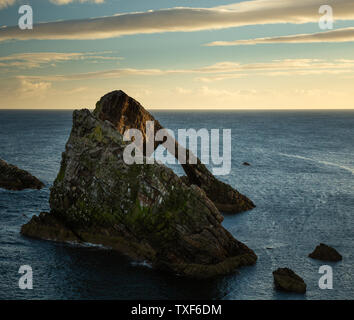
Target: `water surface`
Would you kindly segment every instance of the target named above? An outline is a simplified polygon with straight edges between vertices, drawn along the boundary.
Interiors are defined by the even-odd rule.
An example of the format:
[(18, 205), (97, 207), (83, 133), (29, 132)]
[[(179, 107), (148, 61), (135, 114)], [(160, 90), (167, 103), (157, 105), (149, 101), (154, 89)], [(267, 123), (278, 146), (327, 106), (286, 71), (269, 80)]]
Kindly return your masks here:
[[(0, 190), (0, 299), (231, 299), (354, 299), (354, 181), (354, 112), (346, 111), (291, 111), (282, 112), (268, 111), (198, 112), (166, 111), (152, 112), (165, 127), (175, 130), (179, 128), (232, 129), (232, 169), (230, 174), (220, 178), (251, 198), (258, 205), (254, 210), (237, 215), (226, 215), (223, 224), (234, 236), (254, 250), (259, 258), (256, 266), (241, 268), (237, 274), (211, 280), (192, 281), (161, 273), (142, 265), (137, 265), (113, 251), (88, 246), (83, 247), (29, 239), (20, 235), (20, 229), (32, 216), (48, 209), (49, 189), (58, 172), (62, 153), (71, 130), (71, 111), (0, 111), (0, 158), (29, 171), (43, 181), (47, 187), (39, 191), (28, 190), (19, 192)], [(320, 241), (333, 246), (343, 255), (343, 262), (326, 264), (332, 265), (334, 274), (333, 290), (320, 290), (318, 286), (320, 262), (306, 257)], [(303, 277), (309, 288), (305, 296), (275, 292), (273, 285), (272, 272), (275, 268), (288, 266)], [(24, 264), (33, 266), (34, 290), (24, 292), (18, 288), (19, 267)], [(178, 174), (182, 174), (180, 166), (173, 166)], [(243, 161), (251, 163), (250, 167), (242, 166)]]

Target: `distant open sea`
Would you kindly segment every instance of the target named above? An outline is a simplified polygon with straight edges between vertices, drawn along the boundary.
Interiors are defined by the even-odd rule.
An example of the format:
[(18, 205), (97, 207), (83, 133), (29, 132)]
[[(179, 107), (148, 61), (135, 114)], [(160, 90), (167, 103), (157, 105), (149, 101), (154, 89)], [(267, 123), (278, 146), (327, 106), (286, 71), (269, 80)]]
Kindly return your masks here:
[[(179, 128), (232, 129), (232, 174), (219, 178), (230, 184), (253, 200), (257, 206), (254, 210), (236, 215), (226, 215), (223, 224), (235, 237), (254, 250), (259, 258), (255, 266), (241, 268), (238, 273), (217, 279), (198, 281), (167, 275), (141, 264), (136, 264), (114, 251), (89, 246), (85, 247), (29, 239), (20, 235), (20, 229), (32, 216), (48, 210), (49, 189), (58, 172), (62, 153), (71, 130), (72, 111), (18, 111), (0, 110), (0, 158), (29, 171), (45, 183), (45, 188), (39, 191), (30, 190), (19, 192), (0, 190), (0, 299), (354, 299), (354, 111), (221, 111), (217, 112), (171, 111), (153, 111), (154, 116), (167, 128), (175, 130)], [(274, 290), (272, 271), (280, 267), (289, 267), (305, 279), (308, 289), (306, 295), (280, 293)], [(307, 255), (321, 242), (334, 246), (343, 256), (343, 261), (336, 263), (326, 263), (310, 259)], [(33, 290), (22, 291), (18, 287), (20, 265), (30, 265), (33, 269)], [(321, 290), (318, 285), (320, 265), (331, 265), (333, 269), (333, 290)], [(181, 168), (176, 166), (177, 174), (182, 174)], [(243, 161), (249, 162), (251, 166), (242, 166)]]

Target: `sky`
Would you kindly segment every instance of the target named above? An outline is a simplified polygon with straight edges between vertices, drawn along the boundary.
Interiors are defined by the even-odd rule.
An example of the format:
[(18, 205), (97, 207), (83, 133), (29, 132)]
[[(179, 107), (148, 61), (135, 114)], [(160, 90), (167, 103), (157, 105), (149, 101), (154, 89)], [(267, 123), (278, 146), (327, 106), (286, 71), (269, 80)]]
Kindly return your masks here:
[[(122, 90), (150, 109), (354, 109), (354, 0), (346, 0), (182, 0), (0, 0), (0, 109), (64, 109), (93, 108), (102, 95), (113, 90)], [(34, 24), (32, 30), (21, 30), (17, 24), (20, 18), (19, 9), (25, 3), (32, 7)], [(325, 13), (318, 11), (323, 4), (332, 7), (334, 22), (332, 29), (323, 29), (319, 23)]]

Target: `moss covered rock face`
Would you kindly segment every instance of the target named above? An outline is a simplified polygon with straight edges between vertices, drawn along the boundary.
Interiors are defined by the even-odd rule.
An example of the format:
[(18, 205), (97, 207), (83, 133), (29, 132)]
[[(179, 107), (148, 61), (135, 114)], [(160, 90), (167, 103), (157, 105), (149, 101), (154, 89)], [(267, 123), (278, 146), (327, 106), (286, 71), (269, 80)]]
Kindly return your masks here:
[[(118, 131), (122, 134), (128, 129), (139, 129), (143, 134), (144, 143), (148, 142), (148, 138), (145, 133), (147, 121), (154, 121), (154, 134), (163, 127), (142, 105), (124, 92), (120, 90), (116, 90), (104, 95), (97, 103), (94, 112), (95, 116), (102, 120), (107, 120), (113, 124)], [(229, 185), (217, 179), (197, 157), (197, 164), (184, 163), (182, 166), (186, 174), (185, 183), (189, 185), (193, 184), (199, 186), (213, 202), (220, 211), (227, 213), (238, 213), (253, 209), (256, 205), (248, 198)], [(182, 148), (176, 139), (174, 154), (178, 161), (179, 148), (185, 151), (188, 156), (192, 151)], [(155, 150), (163, 141), (154, 141)], [(146, 154), (146, 146), (143, 153), (150, 157), (150, 154)]]
[(123, 152), (126, 145), (122, 136), (110, 122), (98, 119), (88, 110), (74, 111), (73, 120), (73, 128), (62, 157), (61, 169), (51, 190), (50, 200), (51, 212), (35, 217), (22, 228), (22, 233), (29, 236), (51, 240), (87, 242), (108, 246), (136, 259), (150, 261), (153, 266), (182, 275), (197, 277), (208, 277), (230, 273), (240, 266), (254, 264), (257, 258), (253, 251), (232, 237), (230, 233), (221, 226), (222, 217), (218, 210), (202, 189), (194, 185), (188, 186), (168, 168), (159, 164), (127, 165), (123, 160)]

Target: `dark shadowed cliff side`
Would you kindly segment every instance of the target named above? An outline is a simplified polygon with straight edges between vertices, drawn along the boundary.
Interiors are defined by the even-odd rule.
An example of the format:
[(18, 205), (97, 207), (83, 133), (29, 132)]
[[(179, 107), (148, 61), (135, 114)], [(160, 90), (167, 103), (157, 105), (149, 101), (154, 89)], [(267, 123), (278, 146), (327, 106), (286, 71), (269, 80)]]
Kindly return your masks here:
[(123, 160), (123, 151), (126, 145), (121, 134), (110, 122), (101, 120), (87, 110), (74, 111), (72, 131), (63, 154), (60, 171), (51, 190), (50, 201), (51, 211), (32, 218), (20, 231), (25, 235), (46, 240), (88, 242), (108, 246), (136, 260), (144, 260), (150, 262), (156, 268), (187, 276), (204, 278), (231, 273), (238, 267), (255, 264), (257, 257), (254, 252), (245, 245), (235, 239), (221, 224), (223, 217), (202, 189), (195, 185), (187, 185), (166, 166), (159, 164), (127, 165)]
[(26, 171), (19, 168), (13, 165), (7, 163), (3, 160), (0, 159), (0, 187), (5, 189), (18, 191), (26, 189), (40, 189), (45, 185), (41, 181)]

